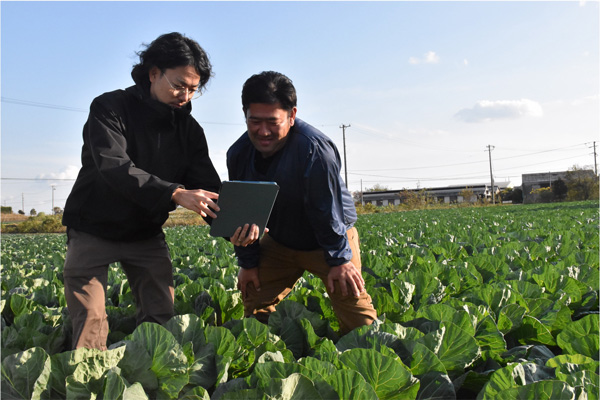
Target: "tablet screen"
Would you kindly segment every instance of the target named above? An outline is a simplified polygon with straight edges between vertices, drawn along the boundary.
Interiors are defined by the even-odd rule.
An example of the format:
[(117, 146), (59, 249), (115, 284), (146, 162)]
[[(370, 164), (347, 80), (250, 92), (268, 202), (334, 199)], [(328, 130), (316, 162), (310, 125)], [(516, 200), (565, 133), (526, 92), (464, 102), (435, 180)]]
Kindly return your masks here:
[(231, 237), (237, 228), (246, 224), (256, 224), (259, 228), (261, 236), (265, 228), (279, 190), (279, 186), (274, 182), (242, 181), (224, 181), (220, 190), (218, 202), (220, 209), (217, 213), (217, 218), (213, 219), (210, 231), (211, 236), (222, 237)]

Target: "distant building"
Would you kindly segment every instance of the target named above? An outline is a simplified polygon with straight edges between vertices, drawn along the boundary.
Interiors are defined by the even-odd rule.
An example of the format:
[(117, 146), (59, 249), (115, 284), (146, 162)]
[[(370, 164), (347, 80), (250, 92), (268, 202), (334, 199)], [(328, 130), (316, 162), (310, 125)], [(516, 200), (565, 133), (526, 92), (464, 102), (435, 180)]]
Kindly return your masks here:
[[(542, 188), (551, 188), (553, 183), (560, 179), (566, 181), (568, 171), (562, 171), (560, 172), (550, 172), (530, 174), (522, 174), (522, 181), (523, 201), (527, 203), (535, 202), (539, 196), (538, 194), (532, 194), (531, 191)], [(583, 170), (582, 173), (590, 176), (591, 177), (595, 177), (594, 170)]]
[[(491, 184), (476, 184), (474, 185), (463, 185), (443, 187), (416, 189), (390, 190), (384, 191), (362, 192), (362, 198), (364, 203), (380, 206), (395, 205), (401, 204), (402, 200), (401, 194), (405, 192), (421, 193), (422, 192), (426, 193), (428, 197), (436, 199), (439, 203), (460, 203), (466, 201), (491, 200), (492, 196)], [(501, 191), (509, 186), (509, 182), (497, 183), (494, 186), (496, 197)], [(468, 192), (472, 192), (473, 196), (471, 199), (466, 199), (462, 196)]]

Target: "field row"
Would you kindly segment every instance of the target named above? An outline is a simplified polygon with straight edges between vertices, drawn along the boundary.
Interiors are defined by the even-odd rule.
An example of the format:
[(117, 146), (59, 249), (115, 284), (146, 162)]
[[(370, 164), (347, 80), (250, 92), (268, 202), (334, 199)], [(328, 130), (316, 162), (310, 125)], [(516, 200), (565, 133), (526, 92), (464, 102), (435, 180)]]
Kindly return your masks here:
[(65, 247), (65, 235), (2, 235), (2, 398), (65, 398), (70, 397), (247, 399), (251, 398), (344, 399), (415, 399), (598, 398), (599, 360), (599, 223), (597, 202), (413, 211), (401, 213), (362, 215), (357, 223), (360, 238), (365, 282), (381, 321), (340, 337), (336, 320), (322, 282), (307, 273), (265, 326), (252, 319), (243, 319), (242, 297), (236, 288), (237, 267), (230, 243), (209, 237), (206, 226), (173, 227), (165, 229), (174, 264), (176, 317), (164, 326), (145, 324), (135, 327), (135, 305), (123, 272), (115, 265), (111, 266), (107, 291), (107, 311), (110, 326), (109, 351), (70, 350), (70, 324), (63, 293), (62, 275)]

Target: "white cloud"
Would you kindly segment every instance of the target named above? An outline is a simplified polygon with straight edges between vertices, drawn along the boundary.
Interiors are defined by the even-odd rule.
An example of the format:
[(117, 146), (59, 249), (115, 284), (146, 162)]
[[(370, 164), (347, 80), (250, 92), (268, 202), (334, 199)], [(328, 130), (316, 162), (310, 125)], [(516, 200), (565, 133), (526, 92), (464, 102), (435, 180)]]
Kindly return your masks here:
[(463, 61), (463, 65), (466, 66), (470, 65), (469, 64), (469, 63), (468, 59), (464, 59)]
[(36, 178), (40, 179), (74, 179), (77, 177), (80, 167), (71, 165), (70, 165), (57, 172), (45, 173), (41, 174)]
[(579, 106), (594, 102), (596, 102), (597, 103), (600, 97), (597, 93), (594, 95), (586, 96), (578, 99), (572, 100), (570, 104), (573, 106)]
[(478, 102), (471, 108), (465, 108), (456, 113), (455, 117), (466, 122), (487, 122), (500, 119), (516, 119), (529, 116), (534, 117), (541, 117), (543, 114), (542, 106), (537, 102), (527, 99), (522, 99), (518, 100), (501, 100), (495, 101), (483, 100)]
[(433, 51), (428, 51), (428, 52), (424, 54), (422, 58), (414, 57), (410, 57), (409, 59), (409, 63), (414, 65), (423, 63), (428, 64), (434, 64), (439, 63), (440, 59), (440, 57)]

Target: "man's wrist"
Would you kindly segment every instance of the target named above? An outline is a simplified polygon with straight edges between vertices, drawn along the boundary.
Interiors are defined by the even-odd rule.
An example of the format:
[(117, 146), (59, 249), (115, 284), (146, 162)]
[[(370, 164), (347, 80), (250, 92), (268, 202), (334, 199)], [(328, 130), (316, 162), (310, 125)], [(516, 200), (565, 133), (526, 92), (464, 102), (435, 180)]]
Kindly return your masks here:
[(184, 186), (180, 185), (173, 190), (171, 197), (171, 200), (177, 204), (180, 204), (177, 199), (181, 193), (185, 190)]
[(344, 265), (351, 262), (351, 260), (341, 259), (333, 259), (328, 261), (328, 264), (330, 268), (337, 267)]

